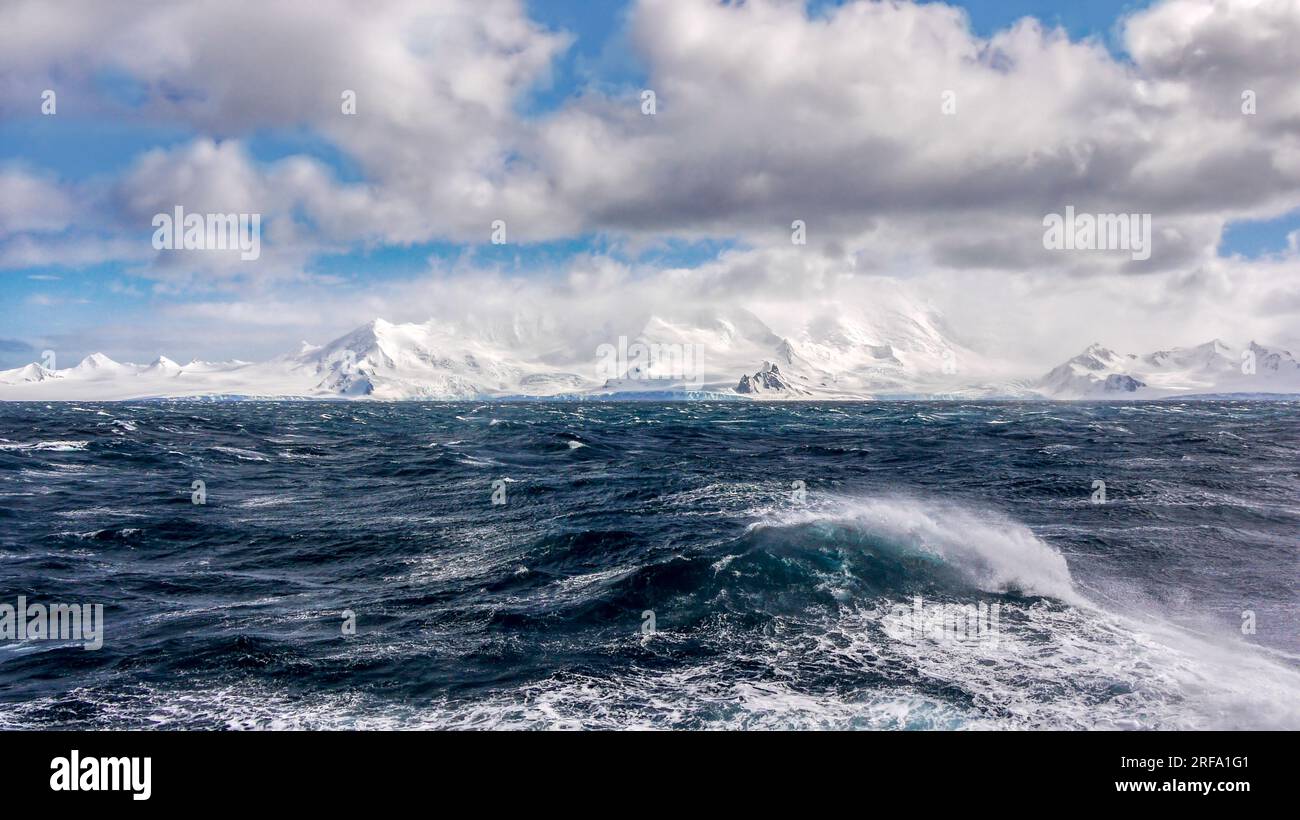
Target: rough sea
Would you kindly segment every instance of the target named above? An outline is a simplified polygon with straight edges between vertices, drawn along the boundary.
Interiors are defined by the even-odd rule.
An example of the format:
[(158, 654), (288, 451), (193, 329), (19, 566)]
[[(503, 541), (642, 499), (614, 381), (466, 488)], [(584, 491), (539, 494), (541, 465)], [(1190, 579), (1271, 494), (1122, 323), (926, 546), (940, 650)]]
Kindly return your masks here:
[[(102, 649), (77, 640), (0, 640), (0, 728), (1277, 728), (1300, 729), (1300, 403), (1163, 401), (1140, 403), (545, 403), (191, 402), (0, 404), (0, 603), (103, 605)], [(999, 613), (964, 633), (945, 616)]]

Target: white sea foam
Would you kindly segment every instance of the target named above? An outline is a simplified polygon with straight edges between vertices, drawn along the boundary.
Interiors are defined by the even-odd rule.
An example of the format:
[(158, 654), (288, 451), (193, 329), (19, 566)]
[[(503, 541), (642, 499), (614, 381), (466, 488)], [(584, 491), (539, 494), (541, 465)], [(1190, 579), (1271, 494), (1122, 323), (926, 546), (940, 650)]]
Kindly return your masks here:
[(252, 461), (259, 461), (266, 462), (269, 458), (258, 452), (242, 448), (217, 445), (208, 449), (234, 456), (239, 460)]
[[(716, 626), (707, 634), (679, 635), (664, 625), (646, 644), (650, 651), (671, 652), (678, 641), (705, 641), (727, 651), (665, 669), (625, 666), (600, 674), (564, 673), (471, 698), (386, 699), (360, 690), (309, 693), (289, 692), (272, 683), (249, 681), (196, 688), (182, 685), (113, 694), (86, 688), (0, 707), (0, 729), (38, 726), (63, 697), (94, 703), (93, 725), (174, 727), (203, 724), (238, 729), (548, 728), (552, 729), (673, 728), (780, 729), (1199, 729), (1300, 728), (1300, 675), (1240, 646), (1217, 646), (1160, 625), (1140, 624), (1087, 609), (1037, 602), (1015, 605), (1015, 625), (998, 645), (932, 641), (892, 632), (877, 611), (848, 607), (823, 622), (799, 625), (819, 629), (820, 640), (791, 639), (784, 628), (757, 635)], [(402, 657), (429, 651), (423, 641), (397, 646), (391, 644), (355, 645), (349, 651), (377, 657)], [(820, 668), (845, 684), (828, 689), (799, 684), (800, 677)], [(940, 693), (963, 692), (956, 700)], [(605, 649), (618, 652), (617, 639)], [(628, 641), (641, 640), (629, 630)]]
[[(389, 699), (361, 689), (301, 694), (272, 683), (176, 684), (128, 693), (83, 689), (0, 706), (0, 728), (39, 726), (69, 696), (94, 704), (88, 722), (103, 726), (223, 726), (231, 728), (830, 728), (1300, 729), (1300, 670), (1240, 640), (1210, 638), (1171, 625), (1156, 612), (1117, 613), (1094, 603), (1074, 586), (1064, 557), (1024, 525), (999, 514), (920, 498), (837, 498), (796, 510), (764, 508), (757, 529), (825, 524), (856, 529), (887, 549), (928, 554), (957, 570), (976, 589), (994, 593), (1013, 588), (1047, 598), (1005, 600), (998, 644), (929, 641), (898, 624), (889, 599), (847, 600), (832, 611), (779, 616), (772, 629), (756, 631), (720, 620), (679, 632), (662, 612), (657, 633), (643, 645), (648, 651), (672, 653), (681, 641), (713, 650), (658, 669), (625, 662), (593, 674), (561, 672), (469, 698)], [(450, 551), (462, 564), (443, 557), (421, 563), (445, 577), (498, 577), (514, 556)], [(419, 657), (430, 652), (429, 638), (403, 643), (346, 644), (347, 657)], [(734, 495), (751, 503), (770, 496), (762, 485), (717, 485), (696, 492), (718, 503)], [(579, 575), (560, 584), (569, 596), (614, 580), (628, 568)], [(615, 658), (628, 643), (642, 640), (633, 617), (624, 638), (612, 638), (603, 650)], [(714, 565), (721, 572), (733, 555)], [(824, 688), (817, 679), (838, 681)]]
[(1068, 602), (1078, 602), (1065, 558), (1022, 524), (995, 513), (976, 511), (954, 504), (898, 497), (876, 498), (832, 497), (806, 507), (770, 514), (755, 524), (756, 528), (820, 523), (851, 527), (880, 538), (881, 547), (933, 556), (957, 571), (972, 585), (987, 592), (1017, 591), (1035, 595), (1044, 595)]
[(85, 440), (56, 440), (52, 441), (43, 441), (31, 443), (16, 443), (10, 442), (0, 443), (0, 450), (21, 451), (49, 451), (62, 452), (83, 450), (88, 446), (89, 442)]

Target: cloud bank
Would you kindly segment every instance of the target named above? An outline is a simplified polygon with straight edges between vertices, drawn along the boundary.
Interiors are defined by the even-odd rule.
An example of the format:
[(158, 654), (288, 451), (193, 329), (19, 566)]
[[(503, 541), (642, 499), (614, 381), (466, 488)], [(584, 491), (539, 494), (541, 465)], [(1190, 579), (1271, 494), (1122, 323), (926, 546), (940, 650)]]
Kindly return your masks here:
[[(43, 89), (57, 89), (60, 122), (117, 121), (183, 129), (188, 138), (142, 152), (113, 174), (71, 180), (19, 160), (0, 168), (0, 266), (13, 271), (115, 260), (155, 295), (149, 317), (156, 344), (204, 329), (247, 329), (252, 347), (279, 345), (300, 332), (320, 338), (377, 314), (399, 319), (447, 308), (446, 292), (460, 288), (508, 312), (524, 302), (567, 305), (577, 287), (612, 311), (642, 290), (700, 303), (759, 302), (797, 309), (802, 300), (869, 298), (854, 281), (883, 276), (903, 279), (941, 307), (972, 341), (1006, 357), (1050, 363), (1094, 338), (1139, 349), (1222, 336), (1297, 345), (1300, 310), (1297, 247), (1260, 259), (1224, 258), (1219, 251), (1226, 224), (1287, 214), (1300, 206), (1300, 0), (1165, 0), (1118, 22), (1119, 54), (1028, 18), (985, 39), (974, 34), (963, 10), (937, 3), (852, 2), (812, 15), (800, 1), (637, 0), (628, 10), (626, 38), (647, 70), (644, 87), (581, 89), (553, 109), (535, 113), (524, 104), (574, 38), (530, 19), (525, 4), (512, 0), (353, 3), (155, 2), (11, 2), (0, 3), (0, 111), (34, 115)], [(429, 274), (341, 285), (312, 271), (312, 259), (365, 247), (487, 242), (498, 219), (514, 244), (602, 236), (631, 253), (618, 259), (570, 258), (559, 271), (525, 271), (506, 278), (488, 266), (431, 260)], [(147, 244), (149, 218), (178, 204), (191, 211), (261, 213), (266, 227), (262, 257), (254, 265), (204, 253), (154, 250)], [(1150, 260), (1112, 251), (1064, 253), (1043, 248), (1043, 218), (1068, 206), (1091, 213), (1150, 213), (1154, 229)], [(723, 240), (736, 249), (690, 269), (638, 264), (634, 250), (662, 241)], [(310, 152), (260, 160), (251, 147), (259, 135), (278, 130), (309, 132), (355, 172)], [(195, 355), (266, 353), (266, 349), (213, 351), (205, 341)], [(806, 245), (790, 241), (796, 219), (805, 227)], [(343, 111), (343, 93), (355, 93), (355, 115)], [(654, 92), (654, 114), (643, 111), (644, 90)]]

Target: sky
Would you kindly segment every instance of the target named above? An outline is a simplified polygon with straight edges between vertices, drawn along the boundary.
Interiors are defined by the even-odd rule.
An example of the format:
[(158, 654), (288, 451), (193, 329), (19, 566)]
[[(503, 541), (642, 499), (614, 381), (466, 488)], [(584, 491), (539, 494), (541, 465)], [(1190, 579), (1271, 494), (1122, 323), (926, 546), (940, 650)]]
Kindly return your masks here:
[[(869, 292), (871, 281), (898, 280), (938, 308), (968, 345), (1044, 370), (1095, 341), (1135, 352), (1221, 339), (1300, 348), (1300, 0), (1162, 0), (1155, 2), (988, 0), (954, 3), (661, 0), (400, 0), (295, 2), (118, 0), (0, 1), (0, 368), (22, 365), (54, 349), (63, 367), (96, 350), (122, 361), (265, 358), (336, 337), (376, 316), (399, 322), (526, 309), (563, 317), (566, 303), (596, 299), (617, 315), (631, 297), (698, 306), (760, 303), (791, 316)], [(1150, 214), (1153, 231), (1150, 259), (1115, 250), (1064, 252), (1043, 247), (1044, 217), (1070, 208), (1090, 214)], [(231, 251), (156, 249), (153, 219), (180, 204), (189, 212), (259, 214), (262, 246), (255, 261)], [(795, 220), (805, 225), (806, 245), (791, 242)]]

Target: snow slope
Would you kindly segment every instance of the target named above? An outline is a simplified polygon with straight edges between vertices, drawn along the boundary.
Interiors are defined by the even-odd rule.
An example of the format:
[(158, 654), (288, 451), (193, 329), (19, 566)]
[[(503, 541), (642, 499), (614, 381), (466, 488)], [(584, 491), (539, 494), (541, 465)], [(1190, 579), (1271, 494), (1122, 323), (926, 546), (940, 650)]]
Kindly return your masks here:
[(1039, 379), (1016, 381), (1003, 368), (960, 343), (933, 309), (899, 289), (883, 289), (863, 303), (824, 303), (792, 312), (780, 303), (764, 307), (684, 308), (606, 318), (597, 330), (524, 311), (487, 321), (472, 319), (397, 324), (378, 318), (324, 345), (302, 344), (301, 349), (262, 363), (193, 361), (183, 366), (161, 355), (149, 365), (121, 364), (98, 352), (68, 369), (50, 370), (36, 363), (0, 372), (0, 400), (115, 400), (180, 397), (435, 399), (442, 400), (545, 397), (630, 399), (699, 397), (771, 400), (923, 398), (1137, 398), (1220, 393), (1300, 393), (1300, 366), (1289, 353), (1252, 344), (1240, 352), (1218, 341), (1137, 356), (1094, 345)]
[(1243, 394), (1300, 394), (1300, 363), (1287, 351), (1272, 349), (1253, 342), (1238, 350), (1216, 339), (1197, 346), (1164, 350), (1146, 354), (1121, 354), (1097, 344), (1091, 345), (1080, 354), (1055, 368), (1032, 386), (1046, 397), (1062, 399), (1107, 398), (1153, 398), (1196, 395)]

